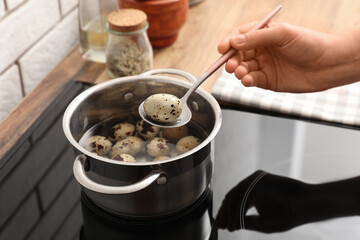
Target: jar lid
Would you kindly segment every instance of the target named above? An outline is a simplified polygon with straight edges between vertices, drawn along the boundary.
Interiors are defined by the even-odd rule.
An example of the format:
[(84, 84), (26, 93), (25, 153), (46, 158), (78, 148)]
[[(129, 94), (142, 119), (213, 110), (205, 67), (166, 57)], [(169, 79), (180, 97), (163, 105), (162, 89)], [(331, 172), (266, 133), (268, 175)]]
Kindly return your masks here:
[(107, 19), (109, 27), (111, 30), (121, 32), (131, 32), (136, 31), (141, 29), (146, 26), (147, 20), (147, 15), (142, 11), (138, 9), (126, 8), (115, 11), (114, 11), (108, 15)]

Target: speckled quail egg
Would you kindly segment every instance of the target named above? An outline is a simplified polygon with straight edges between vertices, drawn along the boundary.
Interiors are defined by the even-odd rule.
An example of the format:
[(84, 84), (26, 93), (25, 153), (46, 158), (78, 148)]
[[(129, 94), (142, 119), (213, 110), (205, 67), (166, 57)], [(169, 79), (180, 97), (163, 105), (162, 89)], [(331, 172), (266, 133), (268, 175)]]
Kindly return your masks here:
[(171, 148), (167, 140), (163, 138), (155, 137), (149, 141), (146, 147), (147, 151), (148, 154), (154, 157), (165, 155), (167, 155), (170, 153), (171, 149)]
[(177, 142), (176, 147), (176, 149), (179, 154), (185, 153), (185, 152), (189, 151), (197, 146), (201, 143), (200, 139), (197, 138), (193, 136), (187, 136), (182, 138)]
[(171, 158), (168, 156), (159, 156), (155, 157), (152, 161), (158, 161), (165, 160)]
[(112, 136), (109, 136), (110, 140), (115, 141), (125, 139), (126, 137), (133, 136), (135, 133), (135, 127), (134, 125), (130, 123), (125, 122), (123, 123), (119, 123), (113, 126), (112, 129)]
[(175, 142), (184, 137), (188, 135), (188, 128), (185, 124), (184, 126), (173, 128), (164, 128), (162, 132), (162, 137), (163, 137), (168, 140), (171, 141)]
[(145, 113), (149, 118), (157, 122), (166, 123), (175, 122), (180, 115), (182, 111), (182, 103), (179, 98), (171, 94), (159, 93), (161, 94), (156, 94), (152, 95), (145, 100), (143, 105)]
[(136, 129), (139, 135), (140, 135), (144, 138), (148, 140), (153, 138), (157, 136), (159, 134), (160, 130), (160, 128), (152, 125), (143, 120), (139, 120), (136, 125)]
[(144, 141), (140, 138), (135, 136), (131, 136), (121, 140), (117, 141), (114, 145), (110, 152), (111, 156), (112, 157), (116, 155), (125, 153), (134, 156), (142, 150), (144, 145)]
[(111, 149), (112, 145), (111, 141), (106, 138), (107, 137), (96, 135), (92, 136), (91, 135), (88, 139), (87, 137), (84, 148), (91, 152), (93, 152), (99, 155), (104, 155)]
[(132, 155), (123, 153), (124, 154), (118, 154), (113, 156), (111, 159), (120, 161), (129, 162), (136, 162), (136, 160)]

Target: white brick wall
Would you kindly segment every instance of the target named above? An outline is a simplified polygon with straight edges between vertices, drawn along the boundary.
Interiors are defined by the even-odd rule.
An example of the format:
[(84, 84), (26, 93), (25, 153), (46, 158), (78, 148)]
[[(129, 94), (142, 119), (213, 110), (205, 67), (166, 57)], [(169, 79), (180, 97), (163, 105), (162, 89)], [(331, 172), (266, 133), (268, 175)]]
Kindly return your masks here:
[(75, 44), (79, 36), (77, 23), (78, 21), (77, 9), (75, 9), (64, 19), (48, 34), (44, 37), (22, 57), (19, 59), (20, 67), (22, 72), (25, 94), (28, 94), (47, 74), (67, 54), (69, 49)]
[(78, 40), (77, 0), (0, 0), (0, 108), (0, 121), (22, 100), (22, 91), (26, 94), (35, 87), (70, 50)]
[(62, 13), (62, 14), (66, 14), (78, 4), (78, 0), (60, 0), (61, 7)]
[(0, 24), (0, 31), (2, 34), (0, 40), (0, 72), (13, 62), (30, 47), (35, 43), (49, 30), (59, 21), (60, 17), (57, 0), (31, 0), (33, 1), (28, 1), (17, 10), (3, 20)]
[(13, 65), (6, 71), (2, 74), (0, 76), (0, 102), (1, 100), (0, 107), (0, 119), (4, 118), (11, 110), (13, 108), (21, 101), (22, 97), (20, 78), (18, 67), (17, 65)]
[(23, 2), (26, 0), (6, 0), (7, 6), (9, 10), (11, 10), (15, 8)]
[(4, 1), (2, 0), (0, 0), (0, 19), (5, 13), (5, 8)]

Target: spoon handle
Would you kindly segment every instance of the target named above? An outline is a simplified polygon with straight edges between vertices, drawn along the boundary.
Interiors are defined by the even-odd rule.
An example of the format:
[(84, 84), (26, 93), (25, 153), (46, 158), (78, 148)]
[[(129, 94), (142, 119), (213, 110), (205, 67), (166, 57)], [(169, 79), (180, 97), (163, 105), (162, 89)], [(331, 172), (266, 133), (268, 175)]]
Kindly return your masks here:
[[(229, 59), (238, 51), (234, 48), (230, 48), (228, 51), (221, 56), (203, 73), (181, 99), (186, 100), (202, 83), (218, 69)], [(277, 14), (280, 10), (282, 7), (282, 5), (279, 5), (275, 8), (266, 16), (249, 30), (249, 32), (263, 28), (264, 26), (270, 22), (271, 18)]]

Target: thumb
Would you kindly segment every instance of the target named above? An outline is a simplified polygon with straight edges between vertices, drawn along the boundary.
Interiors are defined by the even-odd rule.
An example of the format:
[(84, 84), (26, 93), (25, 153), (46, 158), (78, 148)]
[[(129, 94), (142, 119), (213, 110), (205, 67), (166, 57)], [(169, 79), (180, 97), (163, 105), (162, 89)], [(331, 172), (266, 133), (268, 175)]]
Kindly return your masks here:
[(238, 50), (248, 50), (255, 49), (259, 47), (264, 47), (274, 45), (281, 45), (283, 41), (284, 37), (284, 35), (283, 28), (276, 26), (278, 27), (273, 27), (256, 30), (247, 32), (247, 33), (237, 35), (230, 38), (230, 43), (232, 47)]

